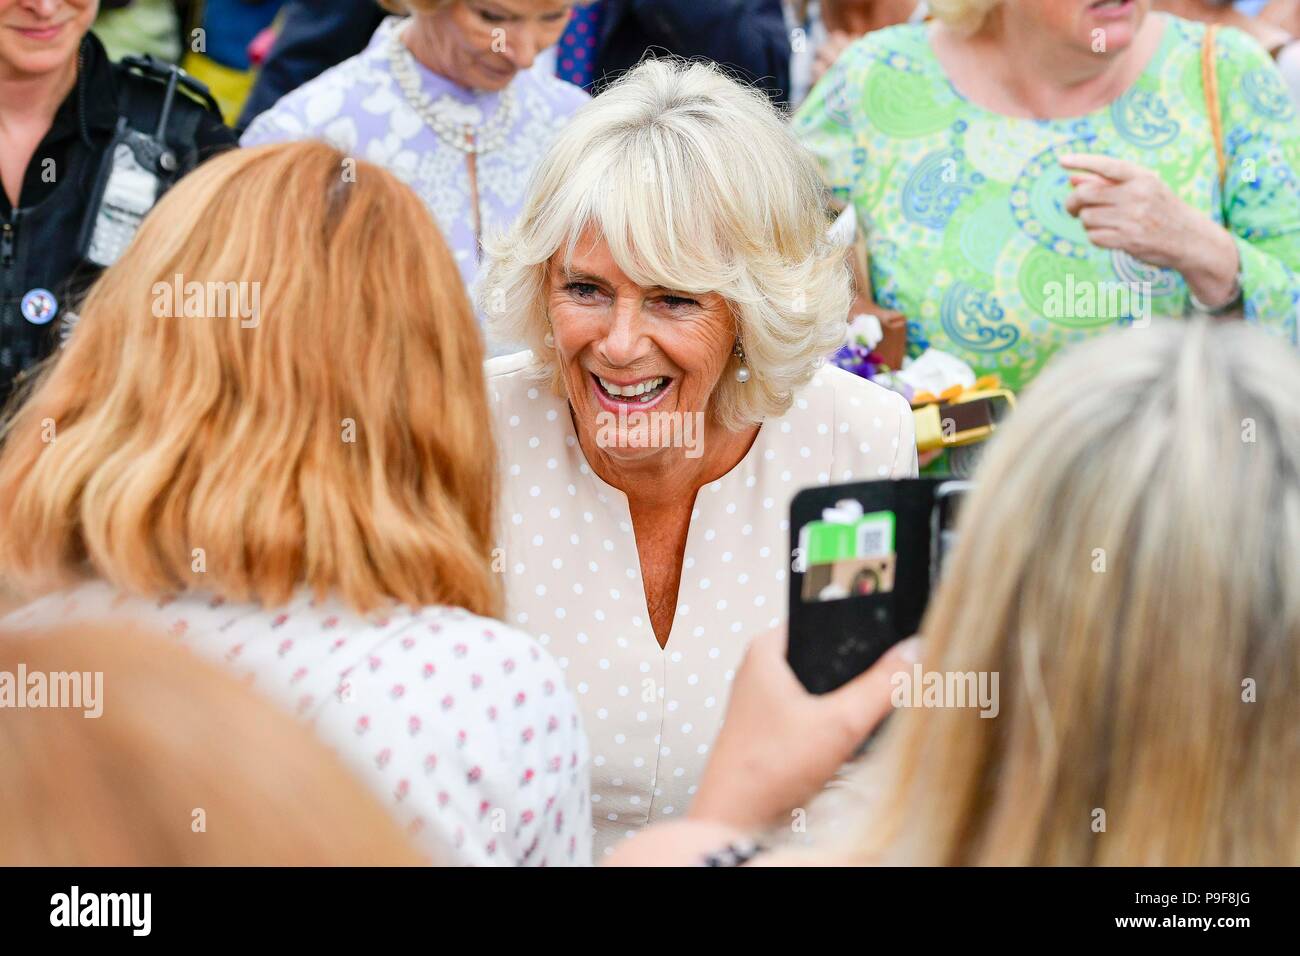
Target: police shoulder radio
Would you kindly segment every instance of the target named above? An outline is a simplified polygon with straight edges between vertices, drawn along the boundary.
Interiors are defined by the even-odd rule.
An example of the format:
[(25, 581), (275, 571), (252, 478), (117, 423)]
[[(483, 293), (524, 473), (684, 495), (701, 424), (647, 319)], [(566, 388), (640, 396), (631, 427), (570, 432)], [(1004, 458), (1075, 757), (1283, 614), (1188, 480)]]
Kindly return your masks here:
[(221, 111), (207, 88), (175, 65), (163, 63), (150, 56), (122, 58), (122, 103), (116, 132), (102, 160), (79, 243), (84, 261), (104, 269), (118, 260), (140, 227), (141, 222), (165, 191), (199, 162), (196, 134), (201, 111), (176, 109), (177, 92), (192, 96), (216, 114)]

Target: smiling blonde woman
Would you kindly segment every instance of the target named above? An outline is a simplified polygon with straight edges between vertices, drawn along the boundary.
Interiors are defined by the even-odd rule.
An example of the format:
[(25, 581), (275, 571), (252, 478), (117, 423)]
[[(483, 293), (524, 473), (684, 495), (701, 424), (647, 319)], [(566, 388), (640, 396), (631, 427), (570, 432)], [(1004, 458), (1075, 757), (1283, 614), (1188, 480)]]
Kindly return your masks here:
[(783, 617), (789, 556), (787, 510), (795, 491), (821, 482), (914, 475), (916, 456), (911, 412), (901, 397), (822, 362), (843, 340), (851, 291), (842, 252), (829, 244), (821, 184), (815, 167), (762, 94), (732, 82), (714, 67), (653, 60), (642, 65), (580, 112), (542, 162), (517, 228), (491, 245), (479, 302), (504, 340), (530, 342), (533, 352), (493, 361), (490, 385), (504, 456), (502, 531), (509, 620), (532, 631), (559, 659), (584, 708), (593, 744), (593, 809), (601, 851), (643, 824), (685, 812), (719, 722), (733, 671), (750, 638)]

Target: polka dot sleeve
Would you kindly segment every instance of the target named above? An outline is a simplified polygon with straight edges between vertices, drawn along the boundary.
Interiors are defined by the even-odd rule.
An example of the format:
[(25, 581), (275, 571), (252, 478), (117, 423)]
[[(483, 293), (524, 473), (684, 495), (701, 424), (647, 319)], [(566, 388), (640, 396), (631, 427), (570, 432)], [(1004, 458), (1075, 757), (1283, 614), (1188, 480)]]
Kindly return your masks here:
[(333, 599), (320, 603), (301, 593), (284, 607), (272, 610), (195, 595), (154, 601), (125, 597), (100, 581), (44, 598), (12, 616), (7, 624), (34, 627), (120, 618), (158, 629), (201, 656), (248, 679), (255, 688), (313, 727), (318, 737), (363, 781), (428, 856), (438, 863), (499, 866), (590, 865), (592, 845), (588, 746), (576, 701), (564, 684), (561, 668), (531, 637), (498, 622), (452, 608), (397, 609), (388, 616), (357, 617)]
[(363, 762), (367, 778), (390, 800), (397, 816), (432, 855), (449, 853), (454, 861), (478, 865), (586, 865), (592, 860), (587, 744), (576, 704), (555, 664), (529, 637), (500, 624), (460, 612), (425, 611), (396, 633), (389, 634), (341, 677), (339, 689), (315, 717), (315, 727), (326, 740), (348, 739), (353, 762)]

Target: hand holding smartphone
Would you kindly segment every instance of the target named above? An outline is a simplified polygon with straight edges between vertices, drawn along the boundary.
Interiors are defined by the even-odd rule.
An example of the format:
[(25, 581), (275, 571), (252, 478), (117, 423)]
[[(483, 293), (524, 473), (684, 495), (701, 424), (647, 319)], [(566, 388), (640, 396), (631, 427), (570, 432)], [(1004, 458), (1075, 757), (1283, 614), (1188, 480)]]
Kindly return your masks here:
[(788, 660), (797, 677), (811, 693), (822, 694), (834, 690), (865, 671), (891, 647), (917, 633), (933, 587), (941, 575), (955, 538), (957, 513), (971, 482), (923, 478), (869, 482), (814, 488), (800, 492), (792, 502), (790, 519), (792, 564), (790, 579)]

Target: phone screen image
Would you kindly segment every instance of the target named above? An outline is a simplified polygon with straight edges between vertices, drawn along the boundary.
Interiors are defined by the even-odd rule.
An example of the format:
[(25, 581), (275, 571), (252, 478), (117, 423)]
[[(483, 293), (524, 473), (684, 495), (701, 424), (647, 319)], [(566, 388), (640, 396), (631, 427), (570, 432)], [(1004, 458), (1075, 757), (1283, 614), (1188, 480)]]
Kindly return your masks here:
[(856, 595), (887, 593), (893, 590), (895, 565), (894, 542), (896, 518), (890, 511), (862, 514), (861, 505), (849, 498), (838, 508), (825, 510), (823, 520), (812, 522), (800, 529), (798, 550), (805, 567), (801, 596), (804, 602), (820, 602), (844, 599)]
[(899, 481), (879, 481), (808, 489), (797, 494), (791, 506), (792, 569), (789, 597), (789, 663), (805, 687), (813, 693), (828, 693), (867, 669), (894, 644), (917, 633), (935, 581), (955, 540), (956, 511), (970, 483), (940, 479), (912, 479)]

